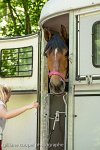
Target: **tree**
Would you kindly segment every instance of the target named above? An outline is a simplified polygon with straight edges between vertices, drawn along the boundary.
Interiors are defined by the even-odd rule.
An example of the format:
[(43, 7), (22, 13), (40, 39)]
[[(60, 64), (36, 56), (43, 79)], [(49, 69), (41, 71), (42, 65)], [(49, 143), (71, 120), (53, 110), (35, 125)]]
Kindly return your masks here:
[(1, 17), (2, 19), (0, 20), (1, 22), (0, 27), (1, 25), (2, 35), (5, 36), (17, 36), (31, 34), (35, 34), (39, 29), (38, 23), (41, 11), (41, 10), (43, 6), (47, 0), (16, 0), (3, 0), (0, 4)]
[[(35, 1), (29, 0), (4, 0), (2, 1), (0, 0), (0, 21), (1, 35), (6, 36), (11, 36), (9, 37), (15, 36), (19, 36), (31, 34), (36, 34), (39, 30), (39, 28), (38, 23), (41, 11), (42, 8), (46, 1), (47, 0), (33, 0)], [(3, 49), (2, 51), (1, 58), (0, 75), (3, 77), (8, 77), (25, 76), (29, 76), (31, 75), (30, 73), (32, 72), (27, 71), (32, 65), (31, 66), (32, 59), (31, 61), (30, 55), (32, 55), (31, 48), (32, 47), (27, 47), (29, 48), (23, 48), (17, 49), (19, 48), (13, 49)], [(24, 73), (23, 71), (24, 69)], [(25, 71), (26, 69), (26, 73)]]

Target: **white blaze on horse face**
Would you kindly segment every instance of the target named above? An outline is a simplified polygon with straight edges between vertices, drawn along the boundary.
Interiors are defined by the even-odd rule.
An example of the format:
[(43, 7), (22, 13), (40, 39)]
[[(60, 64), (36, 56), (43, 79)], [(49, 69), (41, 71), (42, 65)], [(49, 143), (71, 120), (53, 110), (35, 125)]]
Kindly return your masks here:
[(54, 55), (55, 61), (54, 66), (54, 70), (58, 71), (58, 67), (57, 60), (57, 55), (58, 49), (56, 47)]
[(56, 56), (58, 51), (56, 47), (55, 52), (55, 62), (56, 60)]

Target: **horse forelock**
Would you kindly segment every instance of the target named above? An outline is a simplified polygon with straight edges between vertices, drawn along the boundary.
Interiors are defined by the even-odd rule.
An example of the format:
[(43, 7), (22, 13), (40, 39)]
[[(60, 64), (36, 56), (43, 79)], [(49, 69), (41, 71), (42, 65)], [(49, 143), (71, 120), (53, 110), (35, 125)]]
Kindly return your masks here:
[(47, 50), (49, 54), (55, 50), (56, 49), (57, 49), (59, 50), (57, 51), (62, 53), (64, 49), (68, 49), (68, 48), (65, 42), (60, 36), (59, 34), (56, 34), (52, 36), (52, 37), (48, 42), (45, 48), (44, 52), (44, 54)]

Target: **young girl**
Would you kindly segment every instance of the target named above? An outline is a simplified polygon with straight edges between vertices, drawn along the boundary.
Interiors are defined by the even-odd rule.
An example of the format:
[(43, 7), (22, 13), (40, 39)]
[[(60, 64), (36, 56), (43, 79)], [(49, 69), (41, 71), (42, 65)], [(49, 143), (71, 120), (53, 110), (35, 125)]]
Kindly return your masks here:
[(8, 102), (11, 95), (11, 89), (8, 87), (7, 87), (0, 85), (0, 150), (2, 150), (2, 145), (3, 131), (5, 127), (6, 120), (17, 116), (30, 109), (34, 108), (38, 108), (39, 106), (39, 104), (37, 102), (29, 104), (30, 105), (26, 105), (22, 107), (11, 111), (7, 111), (6, 103)]

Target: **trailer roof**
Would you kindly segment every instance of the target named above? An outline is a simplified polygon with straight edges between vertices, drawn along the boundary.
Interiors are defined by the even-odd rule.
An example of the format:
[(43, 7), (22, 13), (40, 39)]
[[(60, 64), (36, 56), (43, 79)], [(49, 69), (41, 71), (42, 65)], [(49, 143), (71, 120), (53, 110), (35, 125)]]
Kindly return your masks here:
[(46, 20), (50, 17), (55, 15), (59, 13), (63, 13), (73, 9), (81, 8), (90, 6), (100, 4), (100, 0), (49, 0), (44, 6), (41, 12), (39, 24), (40, 24), (40, 27), (43, 23), (45, 19)]

